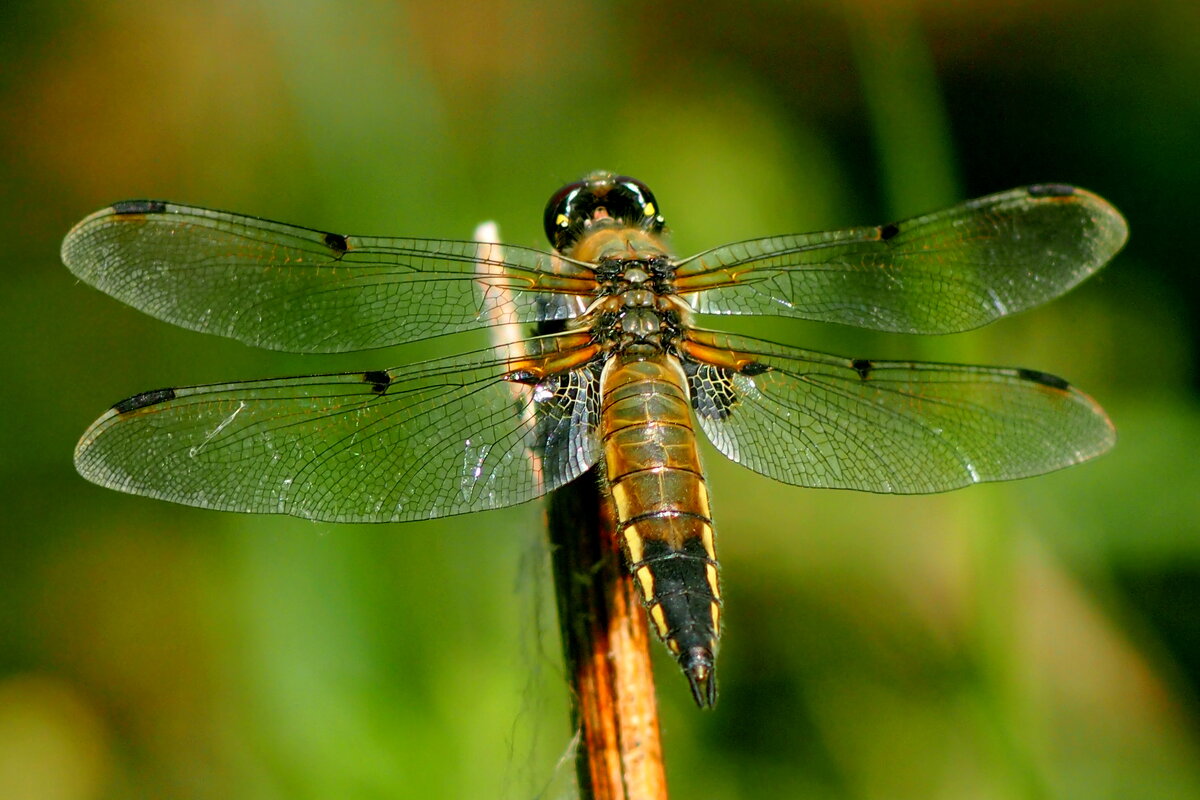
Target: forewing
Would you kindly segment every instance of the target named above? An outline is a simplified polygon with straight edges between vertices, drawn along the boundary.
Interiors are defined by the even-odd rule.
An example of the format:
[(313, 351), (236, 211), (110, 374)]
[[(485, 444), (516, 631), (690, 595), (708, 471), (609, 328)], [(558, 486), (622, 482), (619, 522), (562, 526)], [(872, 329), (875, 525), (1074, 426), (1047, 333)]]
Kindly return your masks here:
[(597, 460), (598, 371), (595, 364), (549, 376), (537, 385), (507, 381), (503, 376), (518, 359), (527, 364), (528, 342), (390, 370), (255, 381), (146, 392), (116, 405), (93, 424), (76, 447), (76, 467), (84, 477), (106, 487), (199, 507), (246, 512), (278, 513), (338, 522), (391, 522), (426, 519), (518, 504), (572, 480)]
[(680, 263), (675, 287), (702, 313), (789, 316), (894, 332), (933, 334), (969, 330), (1060, 296), (1104, 265), (1126, 243), (1127, 225), (1118, 211), (1100, 197), (1081, 189), (1057, 184), (1026, 187), (979, 198), (946, 210), (887, 225), (753, 240), (720, 247)]
[(785, 483), (816, 488), (839, 488), (902, 494), (940, 492), (976, 483), (1028, 477), (1077, 464), (1107, 451), (1115, 441), (1114, 429), (1101, 408), (1093, 400), (1058, 377), (1030, 370), (928, 363), (852, 360), (743, 337), (697, 333), (707, 346), (734, 352), (739, 369), (713, 364), (692, 364), (689, 370), (692, 395), (700, 425), (718, 450), (734, 461)]
[(489, 325), (501, 318), (514, 322), (544, 321), (573, 308), (570, 304), (546, 304), (545, 293), (586, 293), (594, 283), (587, 268), (539, 250), (462, 241), (344, 236), (235, 214), (154, 201), (117, 203), (86, 218), (72, 229), (62, 244), (62, 261), (82, 280), (155, 317), (191, 329), (230, 337), (260, 347), (299, 352), (339, 352), (386, 346)]

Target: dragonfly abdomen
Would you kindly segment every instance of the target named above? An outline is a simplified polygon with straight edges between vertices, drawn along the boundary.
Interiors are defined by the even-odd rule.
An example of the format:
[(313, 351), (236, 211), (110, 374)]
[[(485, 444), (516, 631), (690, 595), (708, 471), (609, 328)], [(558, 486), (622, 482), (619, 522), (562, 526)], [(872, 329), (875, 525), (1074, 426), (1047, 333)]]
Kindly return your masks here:
[(684, 373), (675, 358), (666, 354), (644, 359), (620, 354), (608, 362), (601, 380), (603, 403), (601, 424), (608, 488), (615, 507), (618, 530), (634, 578), (656, 631), (679, 661), (690, 682), (697, 702), (705, 707), (715, 701), (715, 682), (711, 679), (720, 623), (720, 597), (717, 562), (707, 489), (699, 458)]

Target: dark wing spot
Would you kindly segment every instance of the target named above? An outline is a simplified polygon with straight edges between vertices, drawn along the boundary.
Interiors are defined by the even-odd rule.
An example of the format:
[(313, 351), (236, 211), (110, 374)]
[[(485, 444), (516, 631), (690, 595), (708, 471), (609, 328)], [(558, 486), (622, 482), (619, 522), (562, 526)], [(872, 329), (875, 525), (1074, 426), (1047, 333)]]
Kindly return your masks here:
[(1054, 375), (1036, 370), (1026, 369), (1018, 369), (1017, 371), (1020, 378), (1060, 390), (1066, 390), (1070, 388), (1070, 384), (1063, 379)]
[[(734, 387), (734, 373), (730, 370), (710, 365), (684, 361), (684, 368), (688, 377), (693, 408), (699, 416), (707, 419), (720, 420), (728, 418), (738, 403), (738, 396)], [(759, 374), (752, 370), (749, 374)]]
[(762, 374), (770, 370), (771, 367), (761, 362), (750, 362), (740, 367), (740, 373), (749, 376), (754, 376)]
[(861, 379), (866, 380), (868, 379), (875, 366), (872, 361), (865, 359), (854, 359), (851, 365), (858, 374)]
[(518, 370), (507, 374), (503, 377), (506, 381), (528, 385), (536, 385), (543, 379), (536, 373), (529, 370)]
[(887, 241), (896, 236), (900, 231), (899, 226), (895, 223), (890, 223), (879, 227), (879, 236), (882, 241)]
[(323, 239), (325, 244), (339, 256), (347, 252), (349, 248), (348, 242), (346, 237), (335, 233), (325, 233)]
[(113, 213), (120, 215), (138, 215), (156, 213), (163, 213), (166, 209), (166, 203), (162, 201), (146, 200), (134, 200), (130, 201), (123, 201), (112, 204)]
[(384, 394), (392, 381), (392, 378), (388, 372), (380, 370), (363, 372), (363, 378), (364, 382), (372, 384), (373, 391), (377, 394)]
[(175, 390), (170, 388), (144, 392), (119, 402), (111, 408), (119, 414), (124, 414), (174, 399), (176, 397)]
[(1026, 192), (1033, 197), (1066, 197), (1074, 195), (1075, 189), (1073, 186), (1064, 184), (1052, 184), (1040, 184), (1029, 186)]

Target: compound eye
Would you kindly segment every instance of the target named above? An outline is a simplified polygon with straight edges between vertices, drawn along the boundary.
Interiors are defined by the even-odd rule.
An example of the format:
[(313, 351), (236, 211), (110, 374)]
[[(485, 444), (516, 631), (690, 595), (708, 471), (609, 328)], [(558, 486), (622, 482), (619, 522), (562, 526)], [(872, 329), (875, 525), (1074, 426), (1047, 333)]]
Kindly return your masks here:
[(658, 233), (662, 231), (666, 221), (659, 212), (657, 202), (653, 194), (645, 184), (633, 178), (625, 176), (617, 176), (611, 179), (614, 187), (609, 191), (610, 203), (616, 210), (610, 209), (610, 214), (631, 224)]
[(544, 214), (544, 230), (548, 240), (556, 249), (561, 250), (568, 246), (579, 233), (571, 234), (572, 227), (580, 221), (572, 219), (576, 214), (576, 201), (580, 194), (587, 189), (588, 184), (586, 180), (572, 183), (560, 188), (548, 201)]
[(645, 184), (625, 176), (616, 176), (606, 172), (598, 172), (561, 188), (549, 199), (544, 216), (544, 228), (548, 240), (558, 251), (567, 251), (581, 235), (593, 225), (618, 223), (647, 230), (656, 234), (661, 232), (665, 224), (653, 195)]

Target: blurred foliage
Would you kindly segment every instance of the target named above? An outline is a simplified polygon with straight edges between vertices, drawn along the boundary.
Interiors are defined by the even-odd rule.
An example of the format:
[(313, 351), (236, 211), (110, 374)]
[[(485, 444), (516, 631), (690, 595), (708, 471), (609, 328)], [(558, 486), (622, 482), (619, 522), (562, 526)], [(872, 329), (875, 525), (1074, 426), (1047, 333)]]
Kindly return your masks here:
[(327, 370), (380, 368), (470, 345), (470, 339), (323, 359), (266, 353), (159, 324), (77, 283), (56, 258), (69, 225), (107, 202), (140, 196), (176, 199), (347, 232), (466, 237), (480, 219), (497, 219), (507, 241), (539, 245), (541, 205), (559, 184), (599, 167), (635, 174), (655, 188), (682, 254), (738, 238), (886, 220), (1027, 182), (1068, 181), (1101, 192), (1128, 215), (1133, 238), (1112, 266), (1063, 301), (967, 335), (924, 340), (794, 323), (728, 326), (853, 356), (945, 358), (1027, 366), (1067, 376), (1105, 404), (1121, 434), (1117, 449), (1097, 462), (1045, 478), (920, 499), (784, 488), (707, 452), (724, 564), (727, 621), (719, 708), (698, 714), (670, 659), (658, 652), (669, 780), (680, 798), (1179, 798), (1200, 796), (1200, 428), (1196, 260), (1181, 206), (1200, 193), (1200, 6), (1186, 0), (921, 2), (581, 3), (135, 2), (9, 2), (0, 15), (0, 235), (12, 245), (0, 287), (4, 358), (0, 447), (6, 523), (0, 536), (0, 798), (70, 800), (93, 798), (568, 797), (574, 793), (564, 689), (537, 505), (428, 523), (364, 528), (219, 514), (113, 494), (79, 480), (69, 460), (76, 437), (112, 401), (152, 387)]

